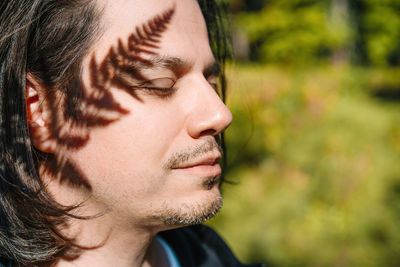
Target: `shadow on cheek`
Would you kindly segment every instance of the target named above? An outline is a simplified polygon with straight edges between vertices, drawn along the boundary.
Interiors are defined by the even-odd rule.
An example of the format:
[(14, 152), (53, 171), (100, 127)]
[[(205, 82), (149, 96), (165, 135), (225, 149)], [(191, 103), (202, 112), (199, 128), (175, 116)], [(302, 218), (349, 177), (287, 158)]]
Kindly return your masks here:
[(134, 80), (137, 85), (147, 80), (141, 69), (142, 67), (151, 68), (153, 63), (145, 59), (144, 55), (156, 55), (163, 33), (167, 30), (175, 12), (175, 5), (161, 14), (155, 16), (136, 28), (125, 41), (118, 39), (115, 46), (110, 47), (108, 54), (98, 63), (93, 53), (89, 64), (90, 86), (86, 87), (80, 79), (71, 85), (66, 94), (53, 90), (48, 93), (45, 104), (50, 114), (50, 124), (51, 134), (47, 137), (56, 144), (57, 151), (52, 155), (46, 155), (42, 162), (44, 169), (44, 174), (57, 180), (61, 183), (66, 183), (72, 186), (85, 188), (91, 191), (91, 186), (86, 176), (73, 161), (66, 156), (68, 151), (78, 150), (85, 146), (90, 138), (90, 130), (107, 126), (129, 113), (114, 98), (110, 91), (111, 87), (124, 91), (141, 102), (140, 97), (136, 94), (137, 87), (132, 85)]

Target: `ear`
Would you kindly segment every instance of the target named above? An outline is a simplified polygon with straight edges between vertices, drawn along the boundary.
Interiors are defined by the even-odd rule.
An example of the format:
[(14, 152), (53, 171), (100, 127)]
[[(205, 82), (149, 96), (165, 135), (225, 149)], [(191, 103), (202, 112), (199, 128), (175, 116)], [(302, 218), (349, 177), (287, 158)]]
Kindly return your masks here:
[(31, 141), (34, 147), (40, 151), (47, 153), (55, 153), (56, 143), (52, 137), (50, 118), (48, 110), (45, 104), (45, 87), (35, 79), (32, 75), (28, 74), (26, 80), (25, 95), (26, 93), (26, 102), (27, 118), (30, 134)]

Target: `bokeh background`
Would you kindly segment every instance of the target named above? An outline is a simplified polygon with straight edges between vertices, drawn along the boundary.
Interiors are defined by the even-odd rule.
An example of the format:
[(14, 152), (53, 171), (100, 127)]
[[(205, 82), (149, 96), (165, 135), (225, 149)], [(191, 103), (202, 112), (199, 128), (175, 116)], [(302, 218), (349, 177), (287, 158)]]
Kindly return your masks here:
[(400, 266), (400, 0), (231, 0), (226, 3), (230, 9), (235, 59), (228, 66), (229, 91), (227, 101), (234, 115), (234, 122), (226, 133), (229, 163), (227, 178), (233, 183), (224, 185), (225, 204), (220, 214), (210, 223), (226, 240), (243, 262), (263, 262), (270, 266)]

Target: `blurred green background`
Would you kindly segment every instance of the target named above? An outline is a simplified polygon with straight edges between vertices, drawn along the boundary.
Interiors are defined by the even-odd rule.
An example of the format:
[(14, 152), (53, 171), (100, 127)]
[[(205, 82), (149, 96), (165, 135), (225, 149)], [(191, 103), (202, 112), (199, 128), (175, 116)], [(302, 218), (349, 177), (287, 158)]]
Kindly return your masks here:
[(400, 266), (400, 0), (230, 0), (229, 6), (233, 31), (233, 49), (237, 60), (230, 63), (228, 69), (229, 89), (227, 101), (234, 115), (234, 122), (226, 133), (229, 164), (227, 178), (233, 183), (224, 185), (225, 204), (220, 214), (210, 223), (226, 240), (243, 262), (263, 262), (271, 266)]

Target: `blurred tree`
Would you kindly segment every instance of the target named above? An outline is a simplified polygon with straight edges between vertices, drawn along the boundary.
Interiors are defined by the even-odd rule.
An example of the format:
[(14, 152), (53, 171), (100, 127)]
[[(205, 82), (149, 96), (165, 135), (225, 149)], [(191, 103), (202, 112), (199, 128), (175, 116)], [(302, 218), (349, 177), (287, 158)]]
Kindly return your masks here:
[(354, 44), (354, 53), (358, 62), (365, 64), (366, 63), (376, 66), (400, 66), (400, 0), (383, 0), (379, 1), (369, 0), (351, 0), (351, 6), (353, 24), (357, 30), (357, 37)]
[(347, 24), (347, 4), (341, 0), (334, 0), (336, 1), (323, 0), (318, 1), (312, 0), (282, 0), (256, 1), (258, 4), (253, 3), (251, 7), (247, 6), (247, 1), (243, 2), (236, 0), (233, 6), (234, 10), (245, 5), (244, 11), (237, 14), (237, 25), (245, 31), (249, 39), (251, 55), (249, 59), (257, 61), (284, 63), (305, 63), (328, 59), (343, 53), (348, 45), (351, 32)]
[[(373, 267), (380, 266), (400, 266), (400, 150), (400, 21), (400, 0), (229, 0), (242, 51), (248, 51), (251, 60), (270, 64), (233, 64), (228, 72), (231, 87), (228, 101), (235, 119), (226, 136), (228, 151), (229, 180), (241, 182), (239, 186), (226, 185), (224, 192), (226, 201), (221, 214), (212, 222), (225, 237), (240, 257), (248, 262), (259, 261), (272, 266), (298, 267), (307, 266)], [(327, 61), (336, 63), (347, 62), (353, 64), (319, 64)], [(289, 67), (300, 64), (301, 68)], [(249, 49), (243, 49), (248, 43)]]
[(360, 69), (346, 65), (320, 66), (313, 68), (285, 68), (281, 66), (237, 65), (234, 72), (228, 72), (232, 87), (229, 102), (236, 120), (226, 134), (231, 170), (227, 179), (241, 182), (239, 186), (224, 186), (225, 207), (213, 223), (241, 258), (250, 262), (266, 262), (270, 266), (300, 267), (305, 266), (375, 267), (380, 266), (400, 266), (400, 167), (400, 109), (395, 105), (370, 98), (365, 88), (372, 69)]
[(236, 26), (246, 34), (250, 48), (249, 60), (273, 63), (299, 63), (318, 62), (333, 58), (334, 62), (348, 61), (350, 53), (353, 60), (363, 64), (367, 63), (375, 66), (387, 66), (400, 65), (400, 0), (318, 0), (253, 0), (249, 1), (239, 0), (231, 0), (230, 5), (235, 17)]

